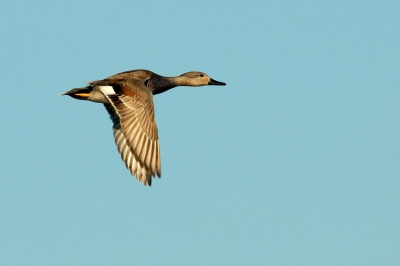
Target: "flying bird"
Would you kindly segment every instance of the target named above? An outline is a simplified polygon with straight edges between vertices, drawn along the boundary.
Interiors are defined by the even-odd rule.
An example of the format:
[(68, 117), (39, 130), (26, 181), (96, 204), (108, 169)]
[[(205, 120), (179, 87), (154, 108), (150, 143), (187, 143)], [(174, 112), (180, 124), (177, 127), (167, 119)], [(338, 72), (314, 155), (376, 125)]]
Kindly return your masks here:
[(91, 102), (103, 103), (110, 116), (113, 123), (113, 132), (118, 151), (127, 168), (138, 181), (151, 186), (152, 177), (161, 177), (161, 169), (160, 148), (158, 138), (158, 131), (155, 118), (153, 96), (178, 86), (226, 85), (226, 83), (220, 82), (210, 78), (206, 73), (194, 71), (188, 72), (176, 77), (164, 77), (147, 70), (132, 70), (119, 73), (102, 80), (88, 82), (88, 86), (81, 88), (75, 88), (60, 95), (68, 95), (76, 99), (93, 101)]

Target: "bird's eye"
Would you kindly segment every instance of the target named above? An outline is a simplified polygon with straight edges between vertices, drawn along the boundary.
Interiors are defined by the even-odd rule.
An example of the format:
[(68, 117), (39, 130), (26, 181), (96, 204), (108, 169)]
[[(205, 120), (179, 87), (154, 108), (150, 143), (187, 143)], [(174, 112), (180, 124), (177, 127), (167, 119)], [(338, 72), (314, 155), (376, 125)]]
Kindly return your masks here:
[(202, 74), (200, 74), (200, 77), (204, 77), (204, 75)]

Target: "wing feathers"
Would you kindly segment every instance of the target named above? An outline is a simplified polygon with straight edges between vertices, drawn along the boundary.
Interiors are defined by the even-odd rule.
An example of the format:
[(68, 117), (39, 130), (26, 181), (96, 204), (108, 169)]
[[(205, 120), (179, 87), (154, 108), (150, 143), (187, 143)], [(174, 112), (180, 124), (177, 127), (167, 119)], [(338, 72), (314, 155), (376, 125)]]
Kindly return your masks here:
[(132, 175), (145, 185), (151, 185), (151, 179), (156, 176), (161, 177), (161, 166), (157, 127), (154, 115), (154, 107), (152, 99), (152, 95), (144, 97), (139, 94), (133, 94), (133, 97), (127, 96), (121, 93), (116, 93), (112, 86), (99, 86), (100, 89), (110, 102), (110, 104), (104, 104), (110, 115), (110, 117), (114, 124), (113, 127), (115, 142), (122, 159)]

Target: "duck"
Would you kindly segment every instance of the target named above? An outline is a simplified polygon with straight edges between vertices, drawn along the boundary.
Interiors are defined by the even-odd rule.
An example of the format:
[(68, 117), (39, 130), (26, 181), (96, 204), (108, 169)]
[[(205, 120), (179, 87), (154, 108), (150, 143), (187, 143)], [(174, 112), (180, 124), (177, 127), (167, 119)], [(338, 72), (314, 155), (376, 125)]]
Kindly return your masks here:
[(138, 69), (123, 72), (113, 75), (102, 80), (90, 81), (87, 86), (70, 90), (61, 94), (66, 95), (79, 100), (85, 100), (103, 104), (108, 113), (113, 124), (112, 128), (116, 146), (123, 162), (133, 177), (134, 177), (145, 186), (151, 186), (152, 178), (161, 178), (161, 164), (160, 149), (157, 124), (156, 123), (153, 96), (167, 91), (178, 86), (206, 86), (211, 85), (224, 86), (226, 83), (214, 80), (203, 72), (195, 71), (187, 72), (179, 76), (169, 77), (162, 76), (148, 70)]

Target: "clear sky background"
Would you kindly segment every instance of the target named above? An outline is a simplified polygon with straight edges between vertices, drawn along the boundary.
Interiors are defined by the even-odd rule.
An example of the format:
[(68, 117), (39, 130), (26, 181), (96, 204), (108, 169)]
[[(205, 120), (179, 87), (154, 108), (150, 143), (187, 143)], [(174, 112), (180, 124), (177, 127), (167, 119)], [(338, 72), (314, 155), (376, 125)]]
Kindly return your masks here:
[[(400, 265), (400, 49), (400, 1), (205, 1), (4, 1), (0, 9), (0, 75), (2, 83), (0, 157), (0, 265)], [(126, 170), (114, 143), (109, 116), (102, 105), (59, 96), (62, 92), (85, 85), (87, 81), (101, 79), (119, 72), (139, 68), (149, 69), (161, 75), (173, 76), (194, 70), (203, 71), (215, 79), (228, 83), (225, 87), (180, 87), (156, 96), (154, 100), (162, 153), (163, 178), (153, 181), (152, 187), (144, 187)]]

